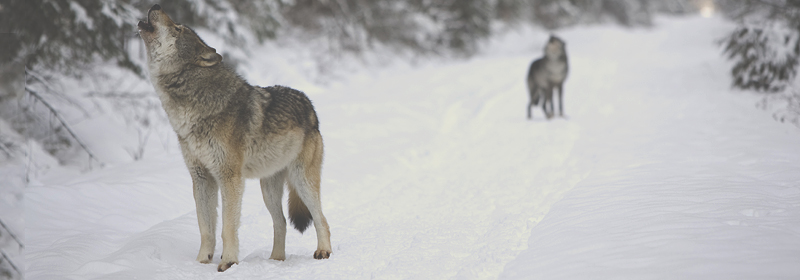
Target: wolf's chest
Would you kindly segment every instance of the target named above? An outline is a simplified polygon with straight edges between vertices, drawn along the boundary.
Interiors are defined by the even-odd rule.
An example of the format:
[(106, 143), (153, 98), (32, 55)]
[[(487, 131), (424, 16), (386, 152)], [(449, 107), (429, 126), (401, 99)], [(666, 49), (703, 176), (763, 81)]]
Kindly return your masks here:
[(546, 65), (546, 69), (549, 77), (551, 81), (556, 82), (562, 82), (566, 78), (567, 74), (567, 64), (561, 60), (556, 62), (551, 62)]

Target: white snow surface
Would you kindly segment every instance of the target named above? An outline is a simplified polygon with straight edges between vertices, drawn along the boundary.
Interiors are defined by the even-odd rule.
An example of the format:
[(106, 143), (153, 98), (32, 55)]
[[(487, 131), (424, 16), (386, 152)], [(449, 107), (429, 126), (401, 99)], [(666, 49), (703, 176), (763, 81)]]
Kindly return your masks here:
[[(524, 79), (529, 63), (540, 55), (548, 34), (540, 30), (516, 31), (492, 40), (483, 54), (464, 61), (422, 63), (413, 67), (398, 63), (355, 71), (340, 82), (303, 88), (315, 103), (326, 147), (322, 186), (323, 210), (331, 227), (332, 258), (315, 261), (316, 238), (313, 230), (302, 234), (290, 228), (287, 238), (287, 261), (269, 260), (272, 244), (272, 222), (262, 200), (257, 180), (248, 180), (242, 209), (239, 264), (220, 274), (216, 265), (194, 262), (200, 243), (190, 179), (177, 148), (133, 163), (116, 164), (87, 173), (51, 172), (32, 183), (25, 191), (26, 279), (682, 279), (800, 279), (800, 132), (796, 127), (774, 121), (769, 114), (754, 107), (757, 97), (730, 90), (729, 65), (714, 42), (734, 27), (718, 18), (660, 18), (652, 29), (623, 29), (611, 26), (574, 28), (557, 34), (567, 42), (571, 71), (565, 87), (565, 117), (547, 121), (537, 107), (532, 121), (524, 118), (528, 99)], [(218, 263), (222, 244), (219, 236), (214, 259)], [(262, 74), (281, 70), (253, 70)], [(279, 65), (279, 59), (263, 58)]]

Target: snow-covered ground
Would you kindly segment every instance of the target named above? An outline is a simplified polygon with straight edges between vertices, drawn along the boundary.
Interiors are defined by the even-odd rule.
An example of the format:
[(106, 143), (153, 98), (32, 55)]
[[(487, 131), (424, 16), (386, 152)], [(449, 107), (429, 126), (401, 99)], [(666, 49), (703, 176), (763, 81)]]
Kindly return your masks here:
[[(344, 80), (324, 86), (291, 85), (308, 92), (317, 109), (326, 146), (322, 188), (323, 209), (331, 227), (333, 254), (329, 260), (313, 260), (316, 240), (312, 230), (305, 235), (289, 230), (286, 261), (268, 260), (272, 247), (272, 225), (256, 180), (248, 181), (242, 210), (240, 263), (223, 273), (216, 272), (217, 265), (194, 262), (200, 242), (189, 177), (177, 149), (136, 162), (115, 165), (83, 174), (53, 171), (33, 182), (25, 191), (26, 279), (619, 279), (751, 279), (800, 278), (800, 131), (794, 126), (779, 123), (754, 106), (754, 96), (730, 91), (729, 67), (713, 42), (733, 27), (717, 18), (659, 19), (655, 28), (628, 30), (610, 26), (577, 28), (558, 33), (567, 43), (572, 71), (565, 87), (565, 117), (546, 122), (538, 108), (532, 121), (524, 119), (528, 98), (523, 80), (529, 63), (540, 54), (548, 34), (534, 30), (513, 32), (492, 41), (483, 54), (465, 61), (407, 66), (400, 64), (354, 72)], [(215, 261), (222, 250), (218, 241)]]

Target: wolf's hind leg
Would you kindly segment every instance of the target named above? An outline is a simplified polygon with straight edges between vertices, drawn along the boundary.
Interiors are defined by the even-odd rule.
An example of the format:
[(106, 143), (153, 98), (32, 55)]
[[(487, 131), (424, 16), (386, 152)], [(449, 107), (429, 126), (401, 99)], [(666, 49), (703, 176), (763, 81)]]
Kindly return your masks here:
[(284, 169), (270, 177), (261, 179), (260, 181), (263, 198), (266, 206), (272, 217), (274, 234), (273, 247), (270, 259), (279, 260), (285, 260), (285, 240), (287, 228), (286, 220), (282, 208), (282, 200), (284, 189), (284, 184), (286, 180), (286, 170)]
[(314, 254), (314, 259), (325, 259), (329, 258), (332, 252), (330, 240), (330, 230), (326, 219), (322, 212), (320, 194), (321, 168), (323, 152), (322, 141), (321, 135), (317, 134), (307, 135), (304, 145), (303, 150), (294, 164), (292, 164), (288, 171), (288, 186), (293, 189), (310, 212), (316, 232), (318, 243), (318, 247)]
[(210, 263), (213, 256), (216, 241), (215, 235), (217, 216), (217, 210), (218, 186), (216, 180), (211, 175), (206, 168), (197, 165), (190, 168), (193, 185), (193, 192), (196, 204), (196, 210), (201, 239), (201, 246), (196, 260), (202, 263)]

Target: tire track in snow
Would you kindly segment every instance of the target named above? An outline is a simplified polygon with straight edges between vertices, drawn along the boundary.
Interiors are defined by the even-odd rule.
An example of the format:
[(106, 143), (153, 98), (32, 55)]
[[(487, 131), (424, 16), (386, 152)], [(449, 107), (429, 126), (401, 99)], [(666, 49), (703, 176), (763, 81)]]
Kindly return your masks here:
[[(386, 240), (379, 252), (386, 255), (369, 255), (378, 265), (374, 267), (376, 275), (389, 278), (395, 273), (404, 272), (397, 277), (450, 278), (490, 278), (502, 271), (504, 264), (515, 257), (516, 252), (527, 247), (526, 240), (531, 228), (555, 201), (580, 178), (571, 167), (570, 156), (574, 144), (580, 136), (580, 127), (563, 120), (548, 122), (539, 119), (531, 122), (524, 119), (524, 108), (527, 98), (522, 77), (508, 77), (511, 68), (523, 74), (528, 62), (524, 57), (495, 60), (481, 60), (429, 70), (437, 74), (421, 80), (413, 75), (401, 75), (402, 79), (411, 79), (427, 88), (435, 88), (435, 92), (405, 88), (405, 92), (422, 92), (436, 97), (402, 95), (400, 100), (386, 100), (393, 104), (405, 104), (412, 108), (440, 108), (428, 111), (429, 116), (417, 119), (435, 120), (437, 129), (431, 130), (431, 125), (407, 124), (426, 128), (422, 138), (430, 141), (403, 146), (385, 147), (383, 151), (395, 151), (392, 157), (385, 159), (386, 169), (369, 179), (370, 183), (359, 184), (346, 191), (337, 189), (335, 196), (341, 193), (359, 193), (358, 187), (381, 188), (379, 192), (368, 191), (369, 195), (354, 213), (338, 219), (362, 221), (353, 228), (371, 228), (370, 232), (354, 232), (355, 236), (342, 238), (356, 240)], [(506, 69), (486, 76), (485, 68)], [(421, 100), (420, 105), (407, 100)], [(417, 113), (425, 110), (406, 109)], [(337, 164), (327, 161), (328, 166)]]

